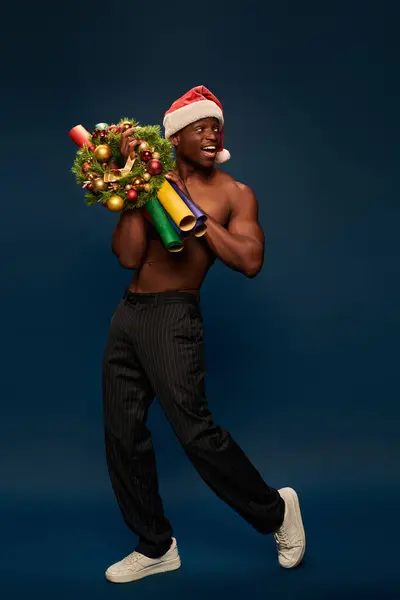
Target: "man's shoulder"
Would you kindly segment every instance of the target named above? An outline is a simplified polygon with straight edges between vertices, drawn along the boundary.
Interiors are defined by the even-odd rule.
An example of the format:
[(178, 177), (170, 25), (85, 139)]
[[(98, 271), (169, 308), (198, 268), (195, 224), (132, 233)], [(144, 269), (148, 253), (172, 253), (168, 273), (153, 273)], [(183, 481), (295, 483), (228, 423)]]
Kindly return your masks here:
[(217, 173), (218, 181), (221, 185), (224, 185), (227, 189), (230, 188), (244, 195), (253, 194), (252, 189), (247, 185), (237, 180), (229, 174), (221, 170), (217, 169)]

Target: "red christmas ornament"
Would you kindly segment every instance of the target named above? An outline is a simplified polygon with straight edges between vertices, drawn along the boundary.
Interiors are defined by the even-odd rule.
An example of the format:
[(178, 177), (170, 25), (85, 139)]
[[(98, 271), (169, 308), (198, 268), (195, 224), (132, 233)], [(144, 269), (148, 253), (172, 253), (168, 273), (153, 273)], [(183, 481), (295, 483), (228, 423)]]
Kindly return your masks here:
[(94, 151), (96, 147), (95, 145), (91, 144), (89, 146), (89, 150), (92, 151)]
[(147, 164), (147, 171), (152, 175), (158, 175), (162, 173), (163, 169), (163, 167), (161, 161), (157, 159), (151, 159)]
[(127, 193), (127, 199), (130, 201), (134, 201), (137, 199), (138, 195), (138, 194), (135, 189), (130, 189)]
[(114, 134), (118, 134), (120, 132), (118, 126), (114, 125), (112, 125), (109, 127), (109, 131)]
[(141, 154), (141, 157), (143, 161), (147, 162), (151, 160), (152, 158), (152, 152), (148, 150), (144, 150)]
[(84, 162), (82, 166), (82, 170), (85, 172), (89, 171), (91, 167), (89, 163), (88, 162)]
[(93, 187), (91, 183), (89, 183), (88, 185), (87, 183), (86, 189), (90, 191), (94, 188)]
[(107, 162), (103, 162), (102, 165), (103, 167), (107, 167), (108, 163)]

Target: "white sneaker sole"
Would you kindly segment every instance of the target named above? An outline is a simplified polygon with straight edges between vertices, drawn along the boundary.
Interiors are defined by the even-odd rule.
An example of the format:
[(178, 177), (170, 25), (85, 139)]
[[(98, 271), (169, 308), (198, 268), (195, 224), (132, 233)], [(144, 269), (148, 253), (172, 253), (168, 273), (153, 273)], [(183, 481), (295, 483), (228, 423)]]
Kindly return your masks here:
[(126, 583), (139, 580), (147, 576), (162, 573), (179, 569), (181, 565), (181, 560), (179, 556), (178, 557), (170, 560), (161, 562), (157, 564), (144, 568), (134, 573), (121, 575), (109, 573), (106, 571), (105, 575), (107, 580), (113, 583)]
[(287, 565), (280, 565), (281, 567), (289, 569), (297, 567), (301, 562), (304, 556), (306, 547), (306, 539), (304, 527), (302, 519), (301, 512), (298, 495), (292, 488), (285, 488), (285, 496), (284, 498), (285, 502), (290, 503), (292, 509), (293, 509), (296, 520), (297, 525), (300, 531), (302, 545), (303, 543), (301, 552), (296, 561)]

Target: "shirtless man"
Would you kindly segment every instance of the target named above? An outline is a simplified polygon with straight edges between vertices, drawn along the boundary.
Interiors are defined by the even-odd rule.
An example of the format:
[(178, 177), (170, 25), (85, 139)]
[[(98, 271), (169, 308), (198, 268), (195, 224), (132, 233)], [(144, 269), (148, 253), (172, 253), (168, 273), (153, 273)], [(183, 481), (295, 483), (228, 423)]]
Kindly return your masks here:
[[(264, 237), (258, 221), (258, 203), (251, 190), (214, 166), (216, 162), (224, 162), (230, 155), (223, 147), (224, 121), (221, 104), (209, 90), (202, 86), (191, 90), (171, 106), (164, 119), (165, 133), (176, 148), (176, 171), (166, 177), (176, 182), (207, 215), (207, 231), (203, 237), (188, 236), (180, 253), (171, 253), (166, 250), (158, 234), (139, 211), (123, 213), (113, 235), (112, 247), (122, 267), (136, 270), (129, 289), (121, 301), (112, 320), (103, 363), (103, 385), (106, 455), (111, 482), (125, 522), (138, 539), (135, 551), (106, 570), (106, 578), (115, 583), (130, 582), (152, 574), (178, 569), (181, 563), (176, 542), (159, 494), (156, 466), (150, 431), (146, 427), (147, 413), (152, 400), (157, 397), (186, 454), (206, 484), (223, 500), (260, 533), (274, 535), (277, 544), (279, 564), (286, 569), (299, 565), (305, 552), (305, 536), (297, 493), (292, 488), (274, 489), (267, 484), (228, 432), (215, 423), (208, 407), (204, 384), (203, 331), (198, 292), (207, 273), (217, 257), (226, 265), (250, 278), (255, 277), (263, 267)], [(125, 159), (132, 153), (131, 129), (121, 138), (121, 153)]]

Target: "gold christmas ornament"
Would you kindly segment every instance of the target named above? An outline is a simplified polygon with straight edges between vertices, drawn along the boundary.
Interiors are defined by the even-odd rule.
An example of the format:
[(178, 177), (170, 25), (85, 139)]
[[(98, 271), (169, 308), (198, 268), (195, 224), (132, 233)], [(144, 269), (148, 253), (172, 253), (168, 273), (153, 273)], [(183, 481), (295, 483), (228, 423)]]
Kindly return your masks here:
[(135, 177), (132, 182), (132, 184), (133, 188), (137, 191), (141, 191), (142, 190), (144, 185), (144, 181), (143, 178), (139, 177)]
[(144, 172), (143, 178), (147, 183), (151, 178), (151, 174), (147, 172), (145, 174)]
[(125, 186), (125, 190), (128, 191), (131, 189), (132, 189), (132, 185), (128, 184), (126, 185)]
[(111, 148), (106, 144), (102, 144), (98, 146), (97, 146), (94, 153), (95, 153), (96, 158), (101, 162), (107, 161), (110, 159), (111, 155)]
[(153, 152), (152, 158), (155, 159), (159, 160), (160, 158), (160, 153), (158, 152)]
[(141, 144), (140, 142), (139, 149), (141, 152), (149, 149), (149, 144), (145, 141), (144, 140)]
[(93, 180), (93, 190), (96, 192), (102, 192), (106, 190), (107, 186), (107, 185), (104, 180), (100, 177), (97, 178)]
[(124, 201), (122, 197), (118, 195), (114, 195), (109, 198), (107, 202), (107, 206), (110, 211), (117, 212), (121, 211), (124, 205)]
[(151, 189), (151, 184), (149, 183), (145, 183), (143, 187), (143, 188), (145, 192), (149, 192)]

